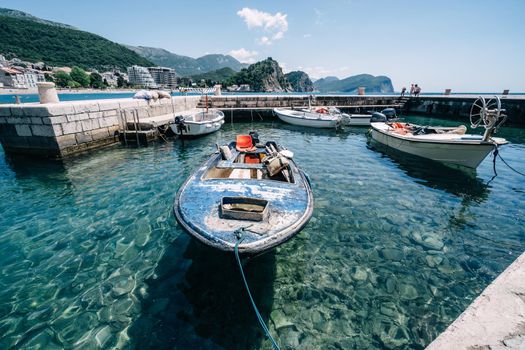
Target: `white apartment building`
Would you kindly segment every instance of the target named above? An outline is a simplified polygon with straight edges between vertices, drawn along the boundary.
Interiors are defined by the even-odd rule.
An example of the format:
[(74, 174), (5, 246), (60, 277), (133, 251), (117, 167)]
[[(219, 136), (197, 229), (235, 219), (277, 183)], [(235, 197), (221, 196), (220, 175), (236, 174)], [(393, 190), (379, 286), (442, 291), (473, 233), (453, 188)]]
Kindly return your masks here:
[(174, 69), (165, 67), (149, 67), (148, 70), (156, 84), (161, 87), (165, 88), (169, 88), (171, 89), (176, 88), (177, 84), (176, 83), (176, 74)]
[(128, 77), (130, 85), (135, 85), (147, 88), (157, 88), (157, 85), (155, 81), (149, 71), (148, 68), (135, 65), (127, 68)]

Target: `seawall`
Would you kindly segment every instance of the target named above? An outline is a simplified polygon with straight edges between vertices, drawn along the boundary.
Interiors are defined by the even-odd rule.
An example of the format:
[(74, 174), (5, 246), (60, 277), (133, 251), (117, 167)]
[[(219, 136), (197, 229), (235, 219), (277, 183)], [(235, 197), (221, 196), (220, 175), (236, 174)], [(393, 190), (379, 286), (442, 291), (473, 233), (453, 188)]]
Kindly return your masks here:
[[(170, 99), (150, 101), (131, 99), (116, 99), (73, 101), (47, 104), (30, 103), (22, 104), (0, 104), (0, 141), (6, 153), (13, 154), (30, 154), (48, 157), (61, 158), (88, 150), (101, 147), (117, 142), (117, 131), (123, 129), (123, 116), (131, 120), (137, 114), (140, 120), (155, 117), (164, 124), (171, 120), (176, 113), (187, 111), (206, 106), (223, 110), (228, 120), (235, 120), (243, 116), (262, 117), (266, 118), (272, 115), (272, 110), (277, 107), (296, 108), (308, 106), (309, 95), (262, 95), (236, 95), (210, 96), (207, 100), (199, 96), (177, 96)], [(386, 107), (395, 107), (402, 113), (412, 113), (443, 116), (467, 123), (471, 105), (477, 97), (472, 95), (458, 96), (426, 96), (414, 98), (402, 97), (395, 95), (315, 95), (312, 105), (337, 106), (346, 111), (361, 113), (371, 110), (380, 110)], [(508, 124), (525, 125), (525, 96), (504, 96), (501, 101), (509, 116)]]
[(6, 153), (13, 154), (27, 154), (55, 158), (61, 158), (89, 150), (102, 147), (117, 142), (117, 132), (122, 126), (124, 116), (131, 121), (133, 117), (132, 112), (137, 114), (139, 118), (153, 117), (167, 115), (194, 108), (197, 104), (201, 97), (190, 96), (149, 102), (144, 100), (130, 99), (116, 99), (77, 101), (45, 104), (32, 103), (24, 104), (8, 104), (0, 105), (0, 141)]

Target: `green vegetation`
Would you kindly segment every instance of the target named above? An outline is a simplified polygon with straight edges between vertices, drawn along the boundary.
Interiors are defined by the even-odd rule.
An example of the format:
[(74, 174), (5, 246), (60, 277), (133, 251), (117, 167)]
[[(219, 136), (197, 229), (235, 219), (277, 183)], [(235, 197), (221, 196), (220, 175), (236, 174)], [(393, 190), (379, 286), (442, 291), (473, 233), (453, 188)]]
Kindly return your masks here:
[(233, 77), (237, 73), (233, 69), (227, 67), (205, 73), (197, 75), (192, 76), (191, 79), (196, 82), (200, 82), (201, 80), (205, 80), (207, 86), (212, 86), (210, 85), (220, 84)]
[(90, 78), (88, 74), (81, 68), (76, 66), (74, 66), (70, 74), (71, 79), (76, 82), (82, 87), (87, 88), (90, 84)]
[(298, 92), (310, 92), (314, 90), (314, 86), (308, 75), (302, 71), (293, 71), (286, 74), (285, 75), (286, 80), (291, 84), (293, 91)]
[(251, 65), (247, 68), (243, 69), (224, 83), (227, 86), (235, 84), (239, 85), (242, 84), (250, 84), (252, 91), (290, 91), (291, 87), (278, 64), (279, 63), (270, 57), (264, 60)]
[(2, 53), (14, 55), (23, 60), (34, 62), (43, 61), (52, 66), (78, 66), (84, 69), (93, 68), (102, 69), (118, 68), (122, 69), (135, 64), (145, 66), (155, 66), (151, 62), (123, 46), (96, 35), (82, 31), (38, 22), (31, 19), (24, 19), (7, 16), (0, 11), (0, 49)]
[(361, 74), (359, 75), (353, 76), (340, 80), (335, 77), (329, 77), (317, 80), (314, 84), (315, 88), (321, 92), (357, 92), (358, 87), (365, 87), (365, 91), (368, 93), (393, 93), (393, 87), (390, 78), (383, 76), (377, 76), (377, 77), (367, 74)]
[(62, 88), (70, 86), (70, 84), (73, 84), (73, 81), (71, 77), (68, 73), (61, 71), (59, 71), (54, 74), (54, 79), (57, 86)]
[(164, 49), (140, 46), (136, 47), (132, 46), (125, 46), (141, 56), (160, 66), (167, 67), (175, 69), (177, 76), (186, 77), (202, 74), (223, 68), (230, 68), (237, 72), (247, 65), (241, 63), (231, 56), (227, 55), (215, 54), (206, 55), (196, 59), (191, 57), (174, 54)]
[(89, 83), (92, 88), (101, 89), (102, 89), (107, 87), (107, 82), (105, 83), (102, 77), (99, 73), (93, 72), (89, 77), (90, 83)]

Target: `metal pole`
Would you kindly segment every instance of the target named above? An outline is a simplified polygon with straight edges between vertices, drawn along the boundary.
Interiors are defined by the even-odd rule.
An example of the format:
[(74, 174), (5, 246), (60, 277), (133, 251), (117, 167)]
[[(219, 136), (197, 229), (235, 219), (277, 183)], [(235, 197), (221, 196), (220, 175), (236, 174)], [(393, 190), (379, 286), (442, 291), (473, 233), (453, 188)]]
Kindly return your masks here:
[(136, 136), (137, 148), (139, 145), (139, 136), (137, 126), (138, 128), (136, 118), (138, 119), (138, 112), (136, 109), (133, 114), (132, 112), (134, 124), (134, 127)]
[(125, 110), (123, 110), (124, 118), (124, 123), (123, 132), (124, 142), (126, 146), (128, 145), (127, 138), (127, 111)]

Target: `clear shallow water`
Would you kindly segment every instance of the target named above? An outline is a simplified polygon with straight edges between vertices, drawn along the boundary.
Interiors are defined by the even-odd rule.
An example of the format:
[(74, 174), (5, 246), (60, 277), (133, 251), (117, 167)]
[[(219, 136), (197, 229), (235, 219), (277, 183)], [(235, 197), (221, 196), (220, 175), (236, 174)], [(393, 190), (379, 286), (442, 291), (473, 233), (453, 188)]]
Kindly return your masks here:
[[(270, 345), (261, 332), (246, 295), (233, 256), (216, 253), (191, 240), (176, 223), (171, 211), (175, 192), (194, 167), (198, 166), (213, 149), (213, 143), (230, 141), (236, 133), (257, 129), (263, 139), (276, 139), (295, 152), (296, 158), (312, 179), (316, 203), (313, 219), (297, 237), (270, 253), (249, 262), (244, 269), (265, 321), (283, 349), (424, 348), (505, 268), (525, 249), (525, 231), (523, 223), (525, 208), (523, 179), (498, 162), (498, 177), (489, 185), (485, 185), (492, 175), (492, 162), (488, 159), (471, 175), (435, 163), (390, 152), (385, 154), (366, 145), (366, 129), (350, 129), (345, 132), (317, 131), (268, 122), (226, 124), (220, 132), (194, 141), (161, 143), (139, 150), (118, 146), (70, 160), (62, 164), (0, 157), (0, 348), (86, 348), (269, 349)], [(524, 173), (525, 129), (504, 128), (499, 136), (507, 137), (514, 143), (501, 150), (502, 157)], [(424, 118), (409, 118), (427, 124)]]

